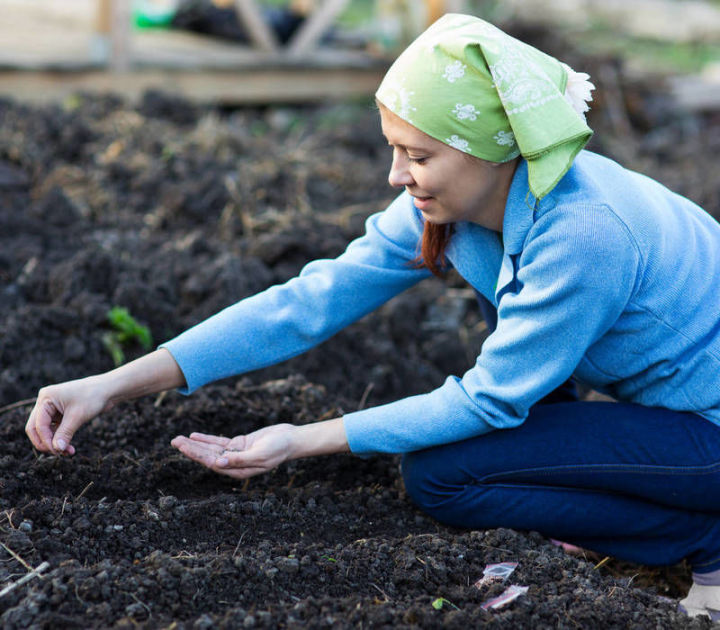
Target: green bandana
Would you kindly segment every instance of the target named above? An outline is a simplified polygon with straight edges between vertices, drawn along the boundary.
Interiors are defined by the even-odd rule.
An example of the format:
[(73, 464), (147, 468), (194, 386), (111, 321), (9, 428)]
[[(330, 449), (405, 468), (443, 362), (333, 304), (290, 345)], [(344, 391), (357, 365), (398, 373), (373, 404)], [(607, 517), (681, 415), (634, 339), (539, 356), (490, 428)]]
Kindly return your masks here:
[[(505, 162), (521, 155), (528, 161), (530, 191), (539, 199), (550, 192), (570, 167), (574, 158), (593, 134), (581, 112), (588, 110), (583, 100), (589, 100), (592, 85), (584, 81), (588, 75), (576, 74), (565, 64), (511, 37), (492, 25), (474, 16), (448, 14), (437, 21), (411, 44), (391, 66), (376, 93), (377, 100), (401, 118), (432, 137), (457, 149), (488, 161)], [(565, 93), (569, 76), (584, 83), (575, 104)]]

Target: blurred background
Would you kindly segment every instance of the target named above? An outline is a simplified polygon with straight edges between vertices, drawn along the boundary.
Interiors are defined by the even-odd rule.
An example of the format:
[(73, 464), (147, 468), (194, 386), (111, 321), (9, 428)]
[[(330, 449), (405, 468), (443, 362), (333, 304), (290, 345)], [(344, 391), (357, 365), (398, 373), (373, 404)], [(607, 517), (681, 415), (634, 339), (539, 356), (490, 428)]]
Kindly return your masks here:
[(372, 94), (386, 64), (412, 39), (444, 12), (470, 12), (504, 27), (541, 25), (592, 55), (615, 55), (624, 61), (626, 71), (693, 78), (672, 84), (679, 98), (693, 107), (720, 101), (720, 0), (61, 0), (0, 0), (0, 95), (37, 101), (63, 98), (75, 92), (101, 92), (113, 89), (134, 100), (147, 88), (162, 88), (198, 101), (229, 103), (303, 102)]

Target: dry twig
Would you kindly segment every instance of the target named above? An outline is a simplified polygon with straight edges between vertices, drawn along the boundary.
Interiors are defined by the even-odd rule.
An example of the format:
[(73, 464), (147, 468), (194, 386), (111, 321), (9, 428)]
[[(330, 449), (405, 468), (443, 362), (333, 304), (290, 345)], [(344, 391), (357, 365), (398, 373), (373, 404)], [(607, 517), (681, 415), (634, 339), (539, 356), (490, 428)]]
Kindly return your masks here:
[(139, 467), (142, 467), (141, 463), (127, 454), (123, 452), (123, 457), (135, 465)]
[(78, 500), (83, 497), (90, 488), (94, 485), (94, 481), (90, 481), (87, 485), (77, 497), (76, 500)]
[(374, 383), (370, 382), (366, 387), (363, 393), (360, 401), (358, 407), (358, 411), (364, 409), (365, 405), (370, 394), (374, 388)]
[(597, 569), (601, 567), (605, 564), (610, 560), (610, 556), (606, 556), (599, 562), (594, 566), (594, 569)]
[(379, 591), (385, 598), (386, 602), (391, 602), (391, 599), (386, 592), (374, 583), (370, 583), (370, 585)]
[(168, 390), (164, 390), (166, 391), (163, 391), (159, 394), (154, 402), (153, 406), (156, 408), (160, 407), (168, 393)]
[(5, 587), (0, 593), (0, 598), (9, 593), (16, 588), (21, 585), (36, 577), (41, 577), (41, 573), (48, 569), (51, 565), (47, 562), (43, 562), (36, 568), (32, 570), (27, 574), (15, 582), (12, 583)]
[(235, 548), (231, 557), (234, 558), (236, 555), (239, 549), (243, 539), (247, 532), (247, 530), (245, 530), (241, 535)]
[(30, 571), (34, 570), (31, 565), (30, 565), (15, 552), (4, 544), (5, 543), (0, 543), (1, 546), (15, 559), (24, 566)]
[(1, 414), (14, 409), (33, 404), (36, 402), (37, 398), (30, 399), (25, 399), (5, 406), (0, 408), (0, 414)]
[(4, 513), (7, 518), (10, 525), (12, 529), (16, 529), (16, 528), (12, 521), (12, 517), (14, 514), (14, 508), (9, 511), (5, 509)]

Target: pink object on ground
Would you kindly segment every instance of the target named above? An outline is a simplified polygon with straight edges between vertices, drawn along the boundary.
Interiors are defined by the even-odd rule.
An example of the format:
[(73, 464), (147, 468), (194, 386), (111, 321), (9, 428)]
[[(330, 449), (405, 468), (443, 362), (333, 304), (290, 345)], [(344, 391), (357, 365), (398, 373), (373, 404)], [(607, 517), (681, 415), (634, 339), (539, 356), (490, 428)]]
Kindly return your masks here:
[(561, 547), (566, 553), (573, 555), (579, 555), (584, 553), (584, 549), (575, 545), (554, 539), (549, 539), (553, 545)]
[(482, 610), (498, 609), (508, 604), (527, 592), (529, 588), (528, 586), (511, 585), (500, 595), (487, 601), (481, 605)]

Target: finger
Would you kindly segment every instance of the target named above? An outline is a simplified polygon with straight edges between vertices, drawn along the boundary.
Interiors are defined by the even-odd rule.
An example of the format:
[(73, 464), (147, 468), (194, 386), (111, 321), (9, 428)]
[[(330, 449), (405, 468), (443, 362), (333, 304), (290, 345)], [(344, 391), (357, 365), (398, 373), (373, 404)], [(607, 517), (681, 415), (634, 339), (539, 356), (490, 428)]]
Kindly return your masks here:
[(205, 443), (217, 445), (225, 448), (231, 440), (227, 437), (205, 434), (197, 432), (190, 433), (190, 439)]
[(33, 446), (37, 450), (41, 452), (45, 452), (45, 448), (34, 426), (28, 421), (25, 431)]
[(182, 436), (178, 436), (172, 440), (171, 444), (183, 454), (187, 457), (212, 469), (215, 469), (215, 463), (222, 448), (214, 445), (209, 445), (197, 442)]
[(192, 439), (188, 437), (180, 435), (175, 437), (171, 442), (171, 446), (177, 447), (181, 445), (185, 445), (199, 452), (209, 452), (218, 455), (224, 451), (223, 447), (213, 444)]
[(54, 450), (60, 453), (65, 452), (69, 452), (70, 443), (76, 431), (83, 422), (74, 414), (70, 413), (66, 413), (62, 418), (62, 420), (55, 431), (52, 443)]
[(58, 413), (56, 407), (51, 401), (42, 399), (38, 401), (31, 415), (31, 420), (36, 433), (40, 441), (40, 450), (47, 452), (54, 452), (53, 439), (53, 431), (51, 427), (53, 420), (57, 418)]
[(34, 407), (30, 414), (27, 422), (25, 427), (25, 431), (32, 444), (37, 450), (41, 451), (45, 451), (45, 447), (41, 439), (36, 430), (35, 425), (36, 407)]

